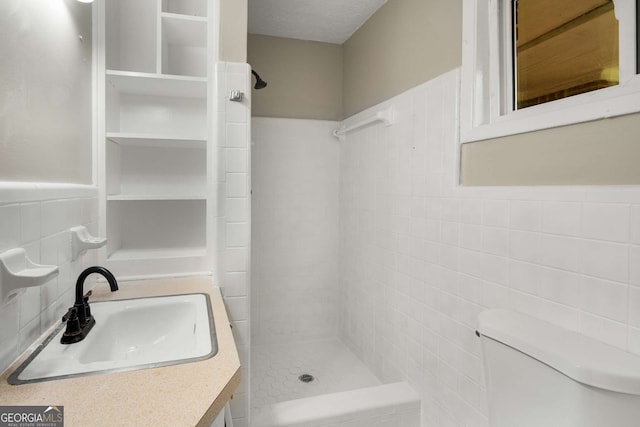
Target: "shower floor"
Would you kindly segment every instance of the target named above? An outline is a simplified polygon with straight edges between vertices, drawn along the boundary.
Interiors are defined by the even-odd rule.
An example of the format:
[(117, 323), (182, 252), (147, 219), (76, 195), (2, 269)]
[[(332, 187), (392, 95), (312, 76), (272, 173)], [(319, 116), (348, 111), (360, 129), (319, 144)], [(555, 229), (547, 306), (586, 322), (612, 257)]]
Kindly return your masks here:
[[(261, 407), (280, 402), (379, 385), (382, 384), (373, 373), (338, 339), (326, 339), (322, 340), (252, 346), (251, 401), (252, 414), (259, 412)], [(313, 381), (306, 383), (299, 380), (299, 375), (309, 374), (315, 377)]]

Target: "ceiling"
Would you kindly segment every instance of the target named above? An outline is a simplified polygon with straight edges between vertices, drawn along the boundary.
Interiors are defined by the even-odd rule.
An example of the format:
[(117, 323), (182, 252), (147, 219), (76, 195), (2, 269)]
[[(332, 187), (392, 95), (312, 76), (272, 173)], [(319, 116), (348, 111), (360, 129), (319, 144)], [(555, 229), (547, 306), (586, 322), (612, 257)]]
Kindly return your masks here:
[(250, 34), (256, 34), (340, 44), (348, 40), (354, 32), (388, 0), (249, 0), (249, 18), (248, 29)]

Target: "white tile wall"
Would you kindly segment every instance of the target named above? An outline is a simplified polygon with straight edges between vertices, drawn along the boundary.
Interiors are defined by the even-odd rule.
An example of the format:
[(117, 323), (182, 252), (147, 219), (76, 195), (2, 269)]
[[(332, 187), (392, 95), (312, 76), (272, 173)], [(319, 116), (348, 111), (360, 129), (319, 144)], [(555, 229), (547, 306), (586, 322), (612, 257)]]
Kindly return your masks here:
[(338, 127), (338, 122), (268, 118), (253, 118), (252, 123), (253, 146), (252, 279), (252, 291), (253, 339), (255, 343), (269, 343), (337, 336), (339, 308), (338, 289), (338, 240), (339, 163), (340, 144), (330, 133)]
[(71, 261), (71, 236), (69, 230), (72, 226), (85, 225), (94, 234), (97, 229), (97, 189), (82, 190), (85, 196), (64, 195), (64, 190), (53, 193), (35, 189), (36, 185), (31, 186), (25, 185), (16, 190), (9, 190), (12, 183), (3, 183), (3, 187), (0, 191), (0, 253), (16, 247), (23, 247), (34, 262), (59, 266), (59, 275), (42, 286), (32, 288), (5, 304), (0, 301), (0, 372), (2, 372), (43, 333), (58, 320), (74, 302), (74, 290), (76, 278), (85, 267), (95, 264), (97, 258), (94, 250), (90, 251), (75, 261)]
[(389, 128), (376, 126), (351, 133), (341, 145), (341, 219), (340, 276), (343, 337), (353, 350), (385, 381), (408, 380), (422, 394), (423, 426), (487, 426), (485, 394), (482, 382), (479, 342), (474, 333), (476, 315), (485, 308), (502, 307), (520, 310), (640, 355), (640, 189), (636, 187), (459, 187), (456, 183), (458, 147), (456, 141), (457, 71), (451, 72), (347, 120), (357, 120), (389, 104), (396, 104), (398, 123)]
[[(250, 274), (251, 219), (250, 132), (250, 108), (251, 102), (250, 69), (247, 64), (218, 62), (215, 67), (216, 99), (213, 108), (217, 122), (216, 126), (217, 132), (216, 138), (218, 145), (215, 155), (217, 187), (217, 208), (215, 213), (217, 227), (215, 239), (217, 250), (214, 272), (216, 281), (221, 287), (239, 354), (241, 363), (241, 383), (231, 402), (231, 409), (234, 425), (248, 426), (250, 344), (251, 340), (250, 327), (250, 296), (249, 292)], [(243, 102), (230, 102), (227, 95), (233, 90), (239, 90), (245, 94)]]

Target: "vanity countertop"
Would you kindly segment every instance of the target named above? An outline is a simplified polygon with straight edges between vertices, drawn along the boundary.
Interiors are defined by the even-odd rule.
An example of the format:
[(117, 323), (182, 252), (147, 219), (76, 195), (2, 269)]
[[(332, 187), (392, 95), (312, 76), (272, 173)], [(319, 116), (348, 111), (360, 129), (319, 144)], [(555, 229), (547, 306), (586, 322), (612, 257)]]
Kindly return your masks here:
[[(39, 405), (64, 406), (64, 422), (67, 427), (134, 425), (173, 426), (208, 426), (229, 400), (240, 383), (240, 363), (228, 318), (219, 289), (213, 286), (210, 277), (189, 277), (185, 278), (159, 279), (119, 283), (120, 291), (112, 293), (101, 282), (94, 289), (91, 301), (98, 301), (178, 294), (203, 293), (210, 296), (218, 343), (218, 353), (210, 359), (177, 365), (49, 381), (20, 385), (8, 385), (7, 378), (32, 351), (25, 352), (0, 378), (0, 405)], [(30, 350), (34, 349), (53, 329), (52, 327)]]

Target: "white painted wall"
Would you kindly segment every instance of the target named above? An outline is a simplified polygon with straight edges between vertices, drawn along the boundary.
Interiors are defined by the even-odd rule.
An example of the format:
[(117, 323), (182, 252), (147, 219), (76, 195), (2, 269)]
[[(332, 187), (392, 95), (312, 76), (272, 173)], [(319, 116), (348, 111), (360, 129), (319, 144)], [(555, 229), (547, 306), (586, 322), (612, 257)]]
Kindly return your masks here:
[(91, 184), (92, 174), (91, 166), (92, 84), (92, 48), (91, 5), (80, 3), (75, 0), (2, 0), (0, 4), (0, 57), (2, 61), (0, 68), (0, 180), (13, 181), (60, 182)]
[(252, 122), (252, 187), (253, 191), (252, 232), (252, 342), (257, 343), (268, 343), (336, 336), (338, 332), (339, 301), (338, 294), (338, 259), (339, 141), (330, 134), (339, 124), (333, 121), (263, 118), (253, 117)]
[[(91, 6), (72, 0), (8, 0), (0, 2), (0, 94), (0, 252), (19, 247), (24, 247), (32, 261), (59, 266), (59, 276), (42, 286), (32, 288), (5, 304), (0, 301), (0, 371), (4, 371), (10, 363), (61, 317), (73, 303), (75, 279), (84, 268), (95, 263), (96, 257), (92, 250), (76, 261), (71, 261), (71, 240), (69, 228), (84, 224), (95, 236), (97, 227), (97, 188), (84, 185), (50, 184), (54, 182), (90, 184), (92, 179), (92, 106), (91, 102), (92, 80), (92, 26)], [(20, 183), (14, 181), (30, 181), (35, 183)]]
[(640, 187), (457, 187), (457, 71), (450, 72), (353, 117), (346, 122), (357, 121), (392, 103), (397, 107), (398, 124), (388, 128), (375, 126), (350, 134), (341, 146), (341, 205), (340, 287), (343, 304), (342, 337), (384, 382), (407, 380), (422, 394), (423, 426), (488, 426), (479, 341), (474, 334), (477, 314), (485, 308), (511, 308), (565, 327), (640, 355)]

